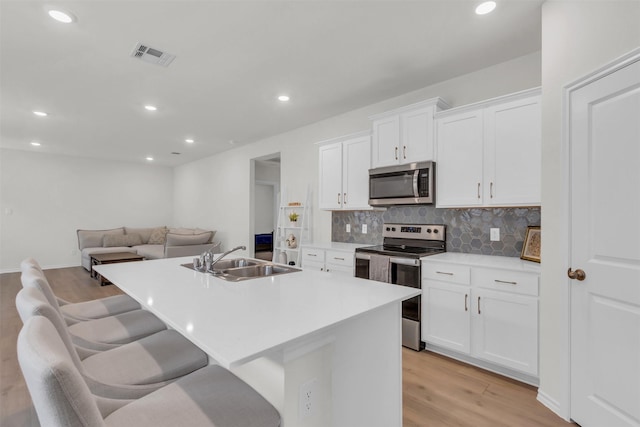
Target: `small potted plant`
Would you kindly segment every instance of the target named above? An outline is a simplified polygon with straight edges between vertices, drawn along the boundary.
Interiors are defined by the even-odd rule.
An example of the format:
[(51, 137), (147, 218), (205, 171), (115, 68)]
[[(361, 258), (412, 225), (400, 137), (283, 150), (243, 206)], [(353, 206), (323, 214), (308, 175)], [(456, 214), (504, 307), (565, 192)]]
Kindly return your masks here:
[(299, 214), (295, 212), (291, 212), (289, 215), (289, 219), (292, 224), (297, 224), (297, 221), (299, 217)]

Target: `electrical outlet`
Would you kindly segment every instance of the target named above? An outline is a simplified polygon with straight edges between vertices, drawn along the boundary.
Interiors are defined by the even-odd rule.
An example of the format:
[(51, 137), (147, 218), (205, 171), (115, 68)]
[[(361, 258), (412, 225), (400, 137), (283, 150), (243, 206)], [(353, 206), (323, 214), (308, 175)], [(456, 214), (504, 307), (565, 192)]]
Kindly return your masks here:
[(500, 239), (500, 229), (498, 228), (491, 228), (490, 231), (490, 241), (499, 241)]
[(317, 378), (313, 378), (299, 386), (299, 419), (301, 420), (310, 416), (314, 413), (316, 402), (315, 403), (316, 395), (317, 391), (316, 390)]
[(363, 224), (362, 227), (362, 234), (367, 234), (367, 224)]
[(349, 233), (351, 232), (351, 228), (350, 224), (346, 224), (346, 232)]

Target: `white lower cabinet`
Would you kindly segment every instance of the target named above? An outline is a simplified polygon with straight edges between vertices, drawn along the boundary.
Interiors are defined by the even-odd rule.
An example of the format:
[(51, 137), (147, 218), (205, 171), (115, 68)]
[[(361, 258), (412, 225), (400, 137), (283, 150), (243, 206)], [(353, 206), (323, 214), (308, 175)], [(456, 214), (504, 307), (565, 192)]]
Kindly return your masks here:
[[(505, 259), (505, 257), (470, 256), (474, 264), (442, 263), (423, 260), (423, 273), (422, 338), (427, 348), (530, 383), (536, 383), (538, 376), (538, 288), (539, 274), (534, 266), (531, 272), (516, 268), (526, 262), (512, 258), (513, 270), (501, 268), (488, 268), (493, 258)], [(447, 257), (455, 259), (455, 255), (446, 254)]]
[(471, 350), (470, 317), (468, 306), (470, 288), (441, 282), (431, 282), (423, 290), (422, 340), (431, 343), (463, 353), (469, 354)]
[(338, 273), (353, 276), (354, 260), (354, 250), (338, 250), (322, 248), (308, 247), (302, 248), (302, 265), (303, 269)]

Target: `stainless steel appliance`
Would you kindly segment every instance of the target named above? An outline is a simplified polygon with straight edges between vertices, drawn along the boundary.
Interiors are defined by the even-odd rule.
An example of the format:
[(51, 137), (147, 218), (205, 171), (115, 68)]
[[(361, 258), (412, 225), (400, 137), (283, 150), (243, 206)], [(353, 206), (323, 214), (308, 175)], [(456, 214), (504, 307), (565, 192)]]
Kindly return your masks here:
[[(399, 285), (408, 286), (421, 289), (421, 257), (445, 252), (446, 225), (412, 224), (385, 224), (383, 228), (383, 245), (357, 248), (355, 252), (355, 276)], [(418, 351), (425, 347), (421, 339), (421, 297), (417, 296), (402, 302), (402, 341), (403, 345)]]
[(435, 163), (427, 161), (402, 165), (378, 168), (369, 170), (369, 205), (374, 206), (408, 205), (415, 204), (432, 204), (435, 200), (434, 195)]

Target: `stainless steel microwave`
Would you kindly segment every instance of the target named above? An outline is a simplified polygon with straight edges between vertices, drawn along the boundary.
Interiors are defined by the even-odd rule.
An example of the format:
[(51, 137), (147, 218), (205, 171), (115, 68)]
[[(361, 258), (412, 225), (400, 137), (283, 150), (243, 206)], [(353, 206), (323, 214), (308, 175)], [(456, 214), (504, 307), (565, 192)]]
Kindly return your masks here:
[(369, 169), (369, 205), (376, 206), (408, 205), (419, 204), (431, 204), (435, 202), (434, 194), (435, 162), (428, 161), (371, 169)]

